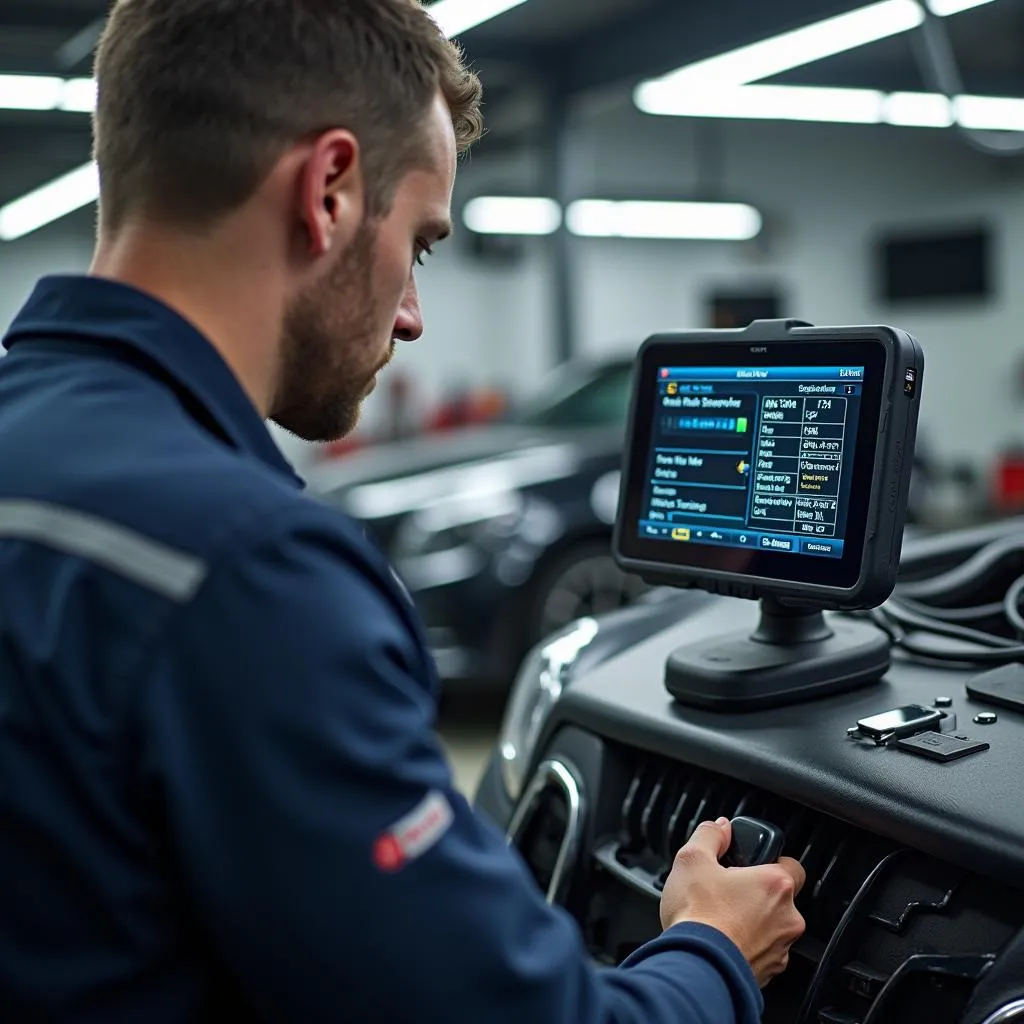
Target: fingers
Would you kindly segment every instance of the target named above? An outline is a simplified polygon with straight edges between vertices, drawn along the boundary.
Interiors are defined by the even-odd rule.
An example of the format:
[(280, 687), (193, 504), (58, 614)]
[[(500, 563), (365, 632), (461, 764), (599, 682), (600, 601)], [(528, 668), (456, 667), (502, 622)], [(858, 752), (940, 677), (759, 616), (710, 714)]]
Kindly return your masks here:
[(789, 968), (790, 955), (788, 950), (782, 954), (782, 955), (775, 965), (766, 972), (767, 977), (761, 987), (764, 988), (770, 981), (784, 973)]
[(799, 895), (806, 881), (806, 874), (805, 870), (800, 862), (792, 858), (784, 857), (779, 860), (778, 865), (784, 869), (792, 878), (795, 885), (794, 896)]
[(724, 836), (723, 845), (718, 855), (719, 857), (725, 854), (729, 847), (732, 841), (732, 825), (730, 819), (723, 817), (719, 817), (714, 824), (719, 827)]
[(678, 856), (688, 859), (695, 856), (712, 858), (716, 861), (728, 850), (731, 839), (731, 826), (728, 820), (720, 817), (717, 822), (704, 822), (697, 827), (687, 844), (680, 850)]
[(786, 972), (790, 964), (791, 958), (791, 949), (798, 935), (791, 940), (784, 940), (765, 956), (765, 960), (759, 962), (754, 971), (758, 977), (759, 987), (763, 989), (775, 978)]

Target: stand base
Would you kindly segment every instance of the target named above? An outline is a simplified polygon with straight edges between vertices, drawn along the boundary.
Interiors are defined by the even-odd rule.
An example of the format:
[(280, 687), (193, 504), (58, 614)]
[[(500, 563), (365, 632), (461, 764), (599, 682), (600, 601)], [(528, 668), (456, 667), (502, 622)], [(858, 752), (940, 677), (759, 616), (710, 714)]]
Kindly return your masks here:
[(872, 624), (849, 619), (827, 625), (821, 612), (791, 609), (763, 601), (761, 625), (753, 635), (742, 633), (712, 637), (676, 650), (666, 664), (665, 686), (680, 704), (720, 711), (748, 711), (789, 705), (862, 688), (880, 681), (891, 665), (889, 638)]

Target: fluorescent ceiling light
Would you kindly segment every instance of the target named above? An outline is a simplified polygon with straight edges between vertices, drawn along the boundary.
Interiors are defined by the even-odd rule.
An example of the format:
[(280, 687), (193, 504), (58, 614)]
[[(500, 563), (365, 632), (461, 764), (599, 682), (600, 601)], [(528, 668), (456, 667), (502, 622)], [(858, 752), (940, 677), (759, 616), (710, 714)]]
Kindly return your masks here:
[(666, 116), (809, 121), (833, 123), (887, 124), (912, 127), (948, 127), (956, 122), (967, 128), (983, 130), (1024, 131), (1024, 99), (964, 95), (951, 102), (941, 94), (904, 92), (888, 94), (872, 90), (838, 89), (821, 87), (747, 86), (708, 95), (680, 95), (675, 89), (666, 89), (658, 82), (647, 82), (638, 87), (635, 94), (636, 105), (645, 113)]
[(992, 2), (992, 0), (882, 0), (867, 6), (686, 66), (655, 80), (681, 90), (734, 87), (753, 83), (817, 61), (915, 29), (922, 24), (925, 14), (922, 2), (937, 16), (945, 17)]
[(567, 223), (570, 231), (577, 235), (596, 238), (747, 240), (756, 236), (762, 228), (762, 216), (753, 208), (744, 204), (721, 203), (580, 200), (571, 204), (567, 212)]
[[(94, 112), (96, 100), (96, 81), (90, 78), (65, 79), (56, 76), (0, 74), (0, 108), (26, 110), (58, 110), (87, 113)], [(455, 36), (494, 18), (526, 2), (526, 0), (437, 0), (428, 10), (447, 37)]]
[(60, 77), (35, 75), (0, 75), (0, 108), (16, 110), (47, 111), (60, 110), (89, 113), (94, 110), (96, 99), (96, 81), (88, 78), (64, 79)]
[(97, 166), (93, 161), (0, 208), (0, 239), (10, 241), (21, 237), (96, 201), (99, 196), (99, 178)]
[(562, 213), (560, 205), (554, 200), (546, 198), (508, 197), (479, 197), (468, 202), (463, 213), (463, 221), (469, 229), (477, 234), (524, 235), (540, 236), (553, 234), (562, 224)]
[(496, 17), (526, 2), (526, 0), (439, 0), (429, 7), (429, 12), (447, 37), (456, 36)]
[(1024, 99), (1014, 98), (974, 96), (964, 95), (955, 99), (953, 106), (957, 122), (965, 128), (979, 130), (1024, 131)]
[[(565, 217), (570, 231), (577, 235), (595, 238), (686, 239), (745, 240), (757, 235), (762, 226), (762, 218), (756, 210), (743, 204), (725, 203), (581, 200), (571, 204)], [(467, 204), (463, 217), (470, 230), (483, 234), (528, 235), (548, 235), (557, 230), (562, 222), (562, 212), (557, 202), (546, 198), (482, 197)]]
[(871, 90), (786, 86), (745, 86), (729, 90), (705, 92), (683, 92), (660, 81), (643, 83), (635, 92), (635, 104), (646, 113), (667, 116), (841, 122), (846, 123), (877, 123), (882, 120), (885, 98), (883, 93)]
[(52, 110), (56, 108), (62, 96), (65, 81), (58, 77), (27, 75), (0, 75), (0, 107), (7, 109), (34, 110)]
[(67, 79), (63, 84), (63, 86), (58, 104), (59, 109), (72, 112), (92, 113), (95, 109), (97, 98), (97, 83), (95, 79), (89, 78)]
[[(99, 196), (98, 170), (93, 162), (38, 189), (0, 209), (0, 240), (8, 241), (19, 238), (96, 200)], [(30, 110), (61, 110), (71, 112), (91, 113), (95, 109), (97, 90), (95, 80), (82, 78), (70, 79), (48, 76), (0, 75), (0, 108)], [(446, 36), (456, 36), (526, 2), (526, 0), (437, 0), (428, 10)]]
[(886, 123), (899, 126), (948, 128), (955, 123), (952, 103), (947, 97), (940, 94), (914, 93), (901, 93), (889, 94), (885, 99), (883, 119)]
[(928, 7), (936, 16), (945, 17), (992, 2), (992, 0), (927, 0)]
[(883, 0), (877, 3), (698, 62), (666, 75), (657, 81), (681, 90), (746, 85), (915, 28), (922, 24), (925, 14), (917, 0)]

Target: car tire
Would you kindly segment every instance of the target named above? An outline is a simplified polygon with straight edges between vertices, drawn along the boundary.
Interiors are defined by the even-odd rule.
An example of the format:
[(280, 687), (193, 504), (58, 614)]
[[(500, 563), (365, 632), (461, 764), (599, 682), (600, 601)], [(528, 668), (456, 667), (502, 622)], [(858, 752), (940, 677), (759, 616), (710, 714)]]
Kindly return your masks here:
[(650, 589), (643, 581), (622, 571), (612, 557), (609, 541), (590, 540), (575, 544), (556, 555), (541, 569), (531, 589), (528, 604), (526, 650), (576, 619), (613, 611), (631, 604)]

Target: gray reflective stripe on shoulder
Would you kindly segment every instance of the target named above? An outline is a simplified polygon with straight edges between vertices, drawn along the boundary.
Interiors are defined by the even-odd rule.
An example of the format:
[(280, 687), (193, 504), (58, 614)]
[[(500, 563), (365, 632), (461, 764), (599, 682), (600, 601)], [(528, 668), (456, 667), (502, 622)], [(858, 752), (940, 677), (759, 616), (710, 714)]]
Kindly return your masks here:
[(169, 599), (183, 603), (190, 601), (206, 577), (208, 567), (201, 559), (169, 547), (124, 527), (93, 516), (58, 506), (28, 501), (0, 501), (0, 539), (10, 538), (31, 541), (47, 547), (84, 558)]

